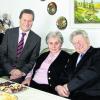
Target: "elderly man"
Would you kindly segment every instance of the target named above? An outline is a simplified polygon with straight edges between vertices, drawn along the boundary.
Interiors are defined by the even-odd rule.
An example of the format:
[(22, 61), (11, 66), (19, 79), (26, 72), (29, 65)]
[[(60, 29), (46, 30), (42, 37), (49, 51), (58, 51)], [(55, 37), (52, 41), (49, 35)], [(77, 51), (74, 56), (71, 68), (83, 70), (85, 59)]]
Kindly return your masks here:
[(72, 98), (70, 99), (75, 100), (100, 100), (100, 48), (94, 48), (91, 46), (90, 45), (89, 39), (87, 33), (83, 30), (77, 30), (72, 33), (70, 37), (71, 42), (73, 45), (76, 51), (76, 52), (72, 54), (71, 58), (70, 58), (68, 66), (66, 66), (66, 70), (62, 73), (61, 79), (58, 84), (55, 88), (55, 89), (60, 96)]

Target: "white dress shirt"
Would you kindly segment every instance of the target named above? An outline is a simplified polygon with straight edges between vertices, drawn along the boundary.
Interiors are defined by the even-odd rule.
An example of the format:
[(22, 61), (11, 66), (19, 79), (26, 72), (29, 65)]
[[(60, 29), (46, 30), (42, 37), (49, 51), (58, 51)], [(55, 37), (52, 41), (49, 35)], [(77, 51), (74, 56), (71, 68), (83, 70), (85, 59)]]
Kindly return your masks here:
[(20, 29), (19, 28), (19, 32), (18, 43), (19, 43), (22, 37), (22, 33), (26, 33), (26, 35), (24, 37), (24, 45), (22, 46), (24, 46), (28, 37), (29, 33), (29, 31), (25, 32), (24, 32)]

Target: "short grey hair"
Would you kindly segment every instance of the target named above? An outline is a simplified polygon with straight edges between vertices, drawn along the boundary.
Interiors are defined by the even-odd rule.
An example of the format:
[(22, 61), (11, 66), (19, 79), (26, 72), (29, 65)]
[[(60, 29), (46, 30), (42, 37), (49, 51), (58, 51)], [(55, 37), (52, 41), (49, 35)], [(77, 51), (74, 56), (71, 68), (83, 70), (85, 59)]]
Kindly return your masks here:
[(61, 44), (63, 44), (63, 42), (64, 40), (62, 35), (61, 32), (57, 31), (53, 32), (49, 32), (46, 37), (46, 41), (47, 45), (48, 43), (49, 38), (53, 37), (57, 37)]
[(73, 38), (78, 35), (81, 35), (85, 38), (89, 40), (87, 32), (84, 30), (77, 30), (73, 32), (72, 33), (70, 36), (70, 42), (72, 43)]

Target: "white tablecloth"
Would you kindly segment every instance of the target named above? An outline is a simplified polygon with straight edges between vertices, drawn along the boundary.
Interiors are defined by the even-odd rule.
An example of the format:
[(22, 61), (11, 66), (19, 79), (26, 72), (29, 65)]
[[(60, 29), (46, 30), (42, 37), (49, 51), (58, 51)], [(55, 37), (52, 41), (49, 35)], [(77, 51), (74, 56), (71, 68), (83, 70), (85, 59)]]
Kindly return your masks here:
[[(18, 100), (70, 100), (65, 98), (58, 96), (42, 91), (38, 90), (33, 88), (27, 87), (27, 89), (19, 92), (18, 93), (14, 93), (14, 96), (15, 94), (18, 98)], [(0, 83), (3, 82), (8, 81), (2, 78), (0, 78)]]

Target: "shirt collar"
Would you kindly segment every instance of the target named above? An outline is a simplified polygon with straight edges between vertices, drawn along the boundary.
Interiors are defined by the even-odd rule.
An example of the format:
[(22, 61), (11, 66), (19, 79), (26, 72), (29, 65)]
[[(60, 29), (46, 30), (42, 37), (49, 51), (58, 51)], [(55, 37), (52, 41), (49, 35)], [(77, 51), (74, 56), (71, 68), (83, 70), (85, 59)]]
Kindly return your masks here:
[(89, 47), (84, 53), (80, 53), (79, 55), (83, 55), (91, 48)]
[(58, 54), (62, 51), (60, 50), (56, 53), (54, 53), (50, 52), (50, 55), (55, 56), (60, 55)]
[(24, 32), (20, 29), (22, 28), (19, 28), (19, 34), (24, 33), (26, 33), (25, 37), (26, 35), (27, 37), (30, 31)]

